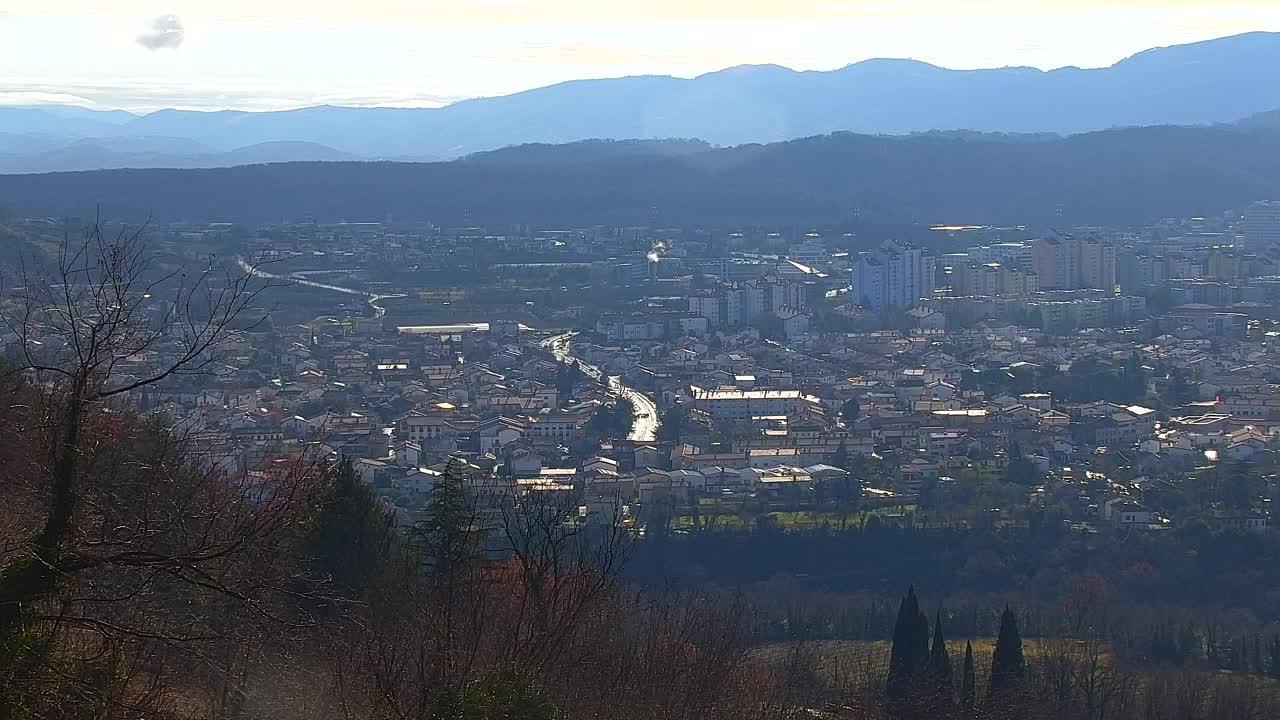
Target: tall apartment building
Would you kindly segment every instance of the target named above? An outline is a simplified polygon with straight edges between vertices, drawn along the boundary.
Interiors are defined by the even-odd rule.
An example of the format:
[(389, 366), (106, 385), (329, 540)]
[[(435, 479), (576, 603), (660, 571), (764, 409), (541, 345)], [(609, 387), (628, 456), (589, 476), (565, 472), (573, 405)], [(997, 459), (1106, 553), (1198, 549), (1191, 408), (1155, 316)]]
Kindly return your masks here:
[(1083, 240), (1073, 237), (1036, 240), (1032, 246), (1032, 266), (1039, 279), (1039, 288), (1046, 290), (1068, 290), (1086, 288), (1113, 291), (1117, 280), (1117, 254), (1114, 246), (1094, 239)]
[(1114, 291), (1117, 283), (1117, 258), (1115, 246), (1091, 239), (1079, 243), (1080, 260), (1079, 265), (1080, 278), (1078, 287)]
[(915, 304), (918, 299), (932, 296), (935, 288), (935, 259), (922, 249), (901, 247), (887, 242), (884, 248), (873, 252), (860, 254), (854, 265), (852, 281), (852, 297), (854, 302), (876, 311), (907, 308)]
[(1132, 251), (1128, 251), (1120, 254), (1117, 259), (1117, 279), (1123, 291), (1128, 292), (1141, 291), (1146, 288), (1166, 282), (1169, 278), (1167, 260), (1162, 256), (1153, 256)]
[(1043, 239), (1034, 242), (1032, 248), (1033, 269), (1040, 279), (1041, 289), (1074, 289), (1078, 288), (1079, 266), (1079, 243), (1074, 237)]
[(1248, 248), (1261, 250), (1280, 243), (1280, 201), (1267, 201), (1255, 203), (1245, 210), (1243, 225), (1245, 244)]
[(1032, 245), (1020, 242), (1006, 242), (968, 248), (965, 253), (971, 261), (983, 264), (992, 263), (998, 263), (1006, 267), (1026, 272), (1032, 272), (1034, 268), (1033, 264)]
[(1034, 294), (1039, 291), (1039, 280), (1037, 274), (993, 262), (982, 264), (967, 263), (953, 267), (952, 274), (952, 294), (956, 296), (1001, 297), (1021, 297)]
[(689, 308), (691, 312), (706, 318), (713, 327), (736, 327), (750, 323), (764, 315), (778, 315), (783, 311), (798, 311), (808, 308), (808, 287), (802, 283), (776, 278), (765, 278), (741, 283), (724, 285), (695, 293), (689, 297)]

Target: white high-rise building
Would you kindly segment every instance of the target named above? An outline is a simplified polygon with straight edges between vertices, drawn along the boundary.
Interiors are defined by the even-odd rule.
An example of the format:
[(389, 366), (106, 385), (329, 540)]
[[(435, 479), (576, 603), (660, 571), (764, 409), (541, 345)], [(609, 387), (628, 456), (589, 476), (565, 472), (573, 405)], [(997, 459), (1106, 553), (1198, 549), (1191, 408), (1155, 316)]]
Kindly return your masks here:
[(1280, 243), (1280, 201), (1256, 202), (1245, 210), (1243, 225), (1245, 244), (1250, 249), (1265, 249)]
[(854, 302), (873, 310), (909, 308), (922, 298), (932, 296), (935, 288), (935, 260), (922, 249), (900, 247), (888, 242), (882, 250), (861, 254), (854, 265), (852, 283), (852, 296)]

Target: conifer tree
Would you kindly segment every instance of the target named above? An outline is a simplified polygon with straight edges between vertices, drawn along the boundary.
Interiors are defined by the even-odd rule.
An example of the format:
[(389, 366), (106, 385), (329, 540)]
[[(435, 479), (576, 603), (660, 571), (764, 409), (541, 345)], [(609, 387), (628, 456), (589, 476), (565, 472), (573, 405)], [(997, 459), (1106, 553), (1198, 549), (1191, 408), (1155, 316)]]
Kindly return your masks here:
[(445, 471), (431, 488), (422, 519), (412, 528), (412, 534), (423, 554), (423, 561), (437, 575), (448, 576), (475, 559), (478, 553), (478, 536), (474, 527), (475, 514), (464, 492), (464, 473), (461, 461), (450, 460)]
[(928, 666), (930, 675), (939, 688), (940, 693), (946, 700), (949, 706), (954, 693), (951, 664), (943, 633), (941, 610), (939, 610), (935, 620), (933, 637)]
[(388, 564), (393, 542), (393, 521), (390, 513), (383, 509), (373, 492), (356, 474), (350, 459), (344, 459), (337, 465), (327, 469), (319, 506), (310, 533), (312, 561), (316, 570), (327, 575), (337, 591), (356, 595), (363, 593)]
[(890, 661), (886, 690), (891, 701), (900, 702), (908, 696), (916, 679), (925, 668), (929, 657), (929, 644), (928, 621), (920, 610), (917, 597), (912, 586), (901, 602), (893, 634)]
[(1280, 635), (1274, 635), (1269, 648), (1269, 676), (1274, 679), (1280, 680)]
[(936, 616), (934, 627), (933, 639), (928, 662), (928, 678), (934, 692), (935, 697), (934, 708), (943, 717), (950, 717), (954, 701), (954, 690), (950, 657), (946, 646), (943, 630), (941, 609)]
[(1024, 652), (1016, 617), (1010, 607), (1006, 606), (1002, 614), (1000, 627), (992, 662), (992, 666), (987, 696), (992, 697), (1004, 694), (1016, 688), (1024, 678), (1026, 670)]
[(976, 706), (976, 676), (972, 646), (971, 642), (967, 642), (962, 674), (961, 696), (960, 700), (962, 709), (966, 715), (971, 715)]

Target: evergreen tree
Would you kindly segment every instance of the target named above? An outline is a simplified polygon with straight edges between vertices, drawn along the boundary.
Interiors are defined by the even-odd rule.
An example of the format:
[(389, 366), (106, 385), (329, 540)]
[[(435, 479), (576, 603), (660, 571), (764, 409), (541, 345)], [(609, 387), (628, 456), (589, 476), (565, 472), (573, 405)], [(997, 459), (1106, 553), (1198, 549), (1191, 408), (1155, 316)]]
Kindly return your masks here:
[(392, 516), (383, 509), (373, 492), (356, 474), (349, 458), (326, 470), (318, 509), (308, 539), (314, 568), (329, 577), (338, 592), (357, 596), (365, 592), (388, 564), (393, 544), (394, 530)]
[(1016, 688), (1024, 678), (1026, 670), (1024, 652), (1016, 617), (1010, 607), (1006, 606), (1002, 614), (1000, 626), (993, 658), (988, 693), (989, 697), (999, 696)]
[(847, 469), (849, 462), (849, 456), (846, 442), (843, 439), (832, 457), (832, 462), (834, 466), (843, 469)]
[(933, 639), (928, 662), (928, 670), (929, 676), (936, 689), (937, 700), (936, 707), (945, 716), (949, 716), (954, 700), (954, 691), (951, 662), (944, 638), (941, 611), (940, 609), (935, 618)]
[(900, 703), (908, 696), (916, 680), (927, 665), (929, 657), (929, 635), (927, 618), (920, 610), (913, 585), (901, 602), (893, 633), (889, 671), (886, 683), (886, 690), (891, 702)]
[(856, 398), (850, 398), (844, 402), (841, 408), (841, 414), (842, 418), (846, 424), (851, 425), (860, 417), (860, 401)]
[(436, 574), (448, 577), (476, 558), (479, 552), (478, 535), (474, 526), (474, 512), (464, 492), (464, 473), (461, 461), (454, 459), (449, 462), (444, 473), (431, 487), (422, 519), (413, 527), (411, 533), (422, 553), (424, 564)]
[(967, 716), (972, 714), (976, 707), (976, 674), (972, 647), (971, 642), (967, 642), (962, 674), (961, 696), (960, 700), (962, 709)]
[(1280, 680), (1280, 635), (1274, 635), (1269, 648), (1269, 676), (1274, 679)]

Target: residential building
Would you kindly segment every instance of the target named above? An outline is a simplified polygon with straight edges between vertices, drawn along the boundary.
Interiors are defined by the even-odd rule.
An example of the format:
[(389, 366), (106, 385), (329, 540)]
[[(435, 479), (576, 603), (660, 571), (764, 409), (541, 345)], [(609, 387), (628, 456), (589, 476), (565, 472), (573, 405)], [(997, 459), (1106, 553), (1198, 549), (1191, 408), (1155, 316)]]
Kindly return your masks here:
[(1245, 247), (1257, 250), (1263, 250), (1274, 245), (1280, 244), (1280, 201), (1266, 201), (1254, 203), (1245, 210), (1243, 224)]
[(922, 249), (903, 247), (887, 242), (882, 249), (860, 255), (854, 265), (852, 283), (852, 295), (854, 302), (876, 311), (898, 309), (913, 306), (918, 299), (931, 297), (935, 288), (935, 259)]

